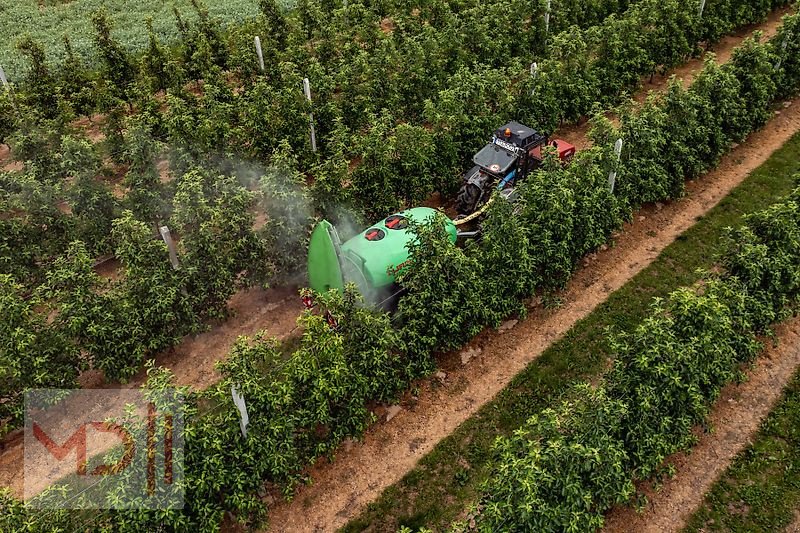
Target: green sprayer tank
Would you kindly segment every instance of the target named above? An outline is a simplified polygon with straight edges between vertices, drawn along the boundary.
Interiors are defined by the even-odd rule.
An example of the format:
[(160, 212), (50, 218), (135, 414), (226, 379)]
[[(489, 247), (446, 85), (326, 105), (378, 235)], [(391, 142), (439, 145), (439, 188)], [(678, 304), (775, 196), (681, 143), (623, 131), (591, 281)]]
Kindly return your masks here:
[[(408, 228), (409, 220), (421, 223), (435, 216), (436, 210), (431, 208), (417, 207), (393, 214), (376, 223), (342, 244), (333, 225), (324, 220), (316, 226), (311, 236), (308, 254), (308, 274), (310, 287), (315, 291), (324, 292), (332, 288), (342, 291), (345, 283), (352, 282), (357, 285), (367, 301), (378, 304), (397, 293), (396, 278), (408, 264), (409, 254), (407, 246), (416, 237)], [(456, 241), (457, 233), (456, 226), (447, 219), (446, 229), (452, 241)]]

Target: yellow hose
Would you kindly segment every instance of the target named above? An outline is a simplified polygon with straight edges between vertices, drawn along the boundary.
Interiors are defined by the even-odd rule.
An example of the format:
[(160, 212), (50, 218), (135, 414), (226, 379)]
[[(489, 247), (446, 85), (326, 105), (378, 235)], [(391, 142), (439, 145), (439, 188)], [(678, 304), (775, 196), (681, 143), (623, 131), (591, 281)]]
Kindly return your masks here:
[(464, 224), (474, 219), (484, 213), (494, 198), (493, 194), (489, 199), (481, 208), (469, 215), (461, 219), (453, 220), (453, 224), (457, 226)]

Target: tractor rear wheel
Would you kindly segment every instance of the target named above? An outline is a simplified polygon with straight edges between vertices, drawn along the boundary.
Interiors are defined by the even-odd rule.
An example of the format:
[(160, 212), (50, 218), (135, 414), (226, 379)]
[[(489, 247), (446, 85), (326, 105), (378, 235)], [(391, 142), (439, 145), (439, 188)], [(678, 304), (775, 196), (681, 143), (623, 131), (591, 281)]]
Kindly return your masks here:
[(476, 185), (469, 183), (465, 183), (461, 188), (458, 193), (455, 206), (457, 213), (464, 215), (469, 215), (478, 209), (480, 200), (482, 193), (481, 189)]

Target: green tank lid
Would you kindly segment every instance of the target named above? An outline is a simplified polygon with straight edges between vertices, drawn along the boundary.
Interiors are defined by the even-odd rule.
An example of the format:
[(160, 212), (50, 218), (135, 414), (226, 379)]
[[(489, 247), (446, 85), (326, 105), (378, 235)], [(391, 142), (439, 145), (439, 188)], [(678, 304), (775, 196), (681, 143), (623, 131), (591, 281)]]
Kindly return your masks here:
[[(437, 212), (434, 208), (418, 207), (392, 214), (341, 245), (342, 259), (360, 273), (359, 278), (351, 280), (361, 285), (365, 283), (370, 287), (375, 289), (385, 287), (392, 284), (407, 265), (409, 257), (407, 246), (415, 237), (408, 227), (408, 221), (423, 222), (434, 217)], [(457, 230), (454, 224), (448, 219), (446, 223), (446, 229), (452, 242), (456, 242)], [(346, 268), (345, 272), (350, 272), (352, 268)]]

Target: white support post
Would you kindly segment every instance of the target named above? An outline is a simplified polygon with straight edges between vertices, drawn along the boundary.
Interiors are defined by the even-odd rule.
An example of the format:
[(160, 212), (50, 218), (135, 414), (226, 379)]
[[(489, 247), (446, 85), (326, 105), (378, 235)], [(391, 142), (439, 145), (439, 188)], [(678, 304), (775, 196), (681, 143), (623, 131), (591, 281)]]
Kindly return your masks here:
[(550, 14), (551, 10), (551, 1), (553, 0), (546, 0), (546, 10), (544, 15), (545, 27), (545, 33), (549, 33)]
[(623, 142), (622, 138), (619, 138), (615, 143), (614, 148), (614, 152), (616, 156), (616, 160), (615, 169), (610, 172), (608, 177), (609, 189), (610, 193), (614, 193), (615, 184), (617, 173), (616, 167), (620, 161)]
[(7, 91), (11, 92), (11, 88), (6, 76), (6, 75), (1, 65), (0, 68), (0, 80)]
[(169, 228), (166, 226), (162, 226), (158, 229), (161, 236), (168, 248), (169, 256), (170, 261), (174, 270), (179, 270), (180, 266), (178, 261), (176, 247), (171, 235)]
[(259, 36), (255, 36), (254, 41), (257, 54), (258, 58), (259, 66), (262, 73), (265, 71), (265, 67), (264, 62), (262, 50), (260, 38)]
[(700, 3), (698, 15), (699, 18), (702, 18), (704, 10), (706, 4), (706, 0), (700, 0)]
[(792, 34), (791, 29), (785, 37), (782, 43), (781, 50), (781, 54), (778, 59), (778, 60), (774, 66), (774, 70), (778, 70), (782, 63), (783, 56), (785, 53), (790, 38)]
[[(538, 76), (538, 63), (534, 62), (530, 64), (530, 71), (531, 77), (535, 80)], [(533, 87), (531, 91), (531, 96), (534, 96), (535, 90), (535, 86)]]
[[(313, 112), (309, 113), (310, 132), (310, 136), (313, 153), (317, 151), (313, 113)], [(307, 99), (311, 103), (312, 101), (310, 86), (309, 78), (303, 78), (303, 84), (304, 92)]]
[(236, 390), (235, 386), (231, 386), (231, 392), (233, 401), (240, 414), (240, 427), (243, 437), (247, 438), (247, 427), (249, 424), (249, 418), (244, 397)]

